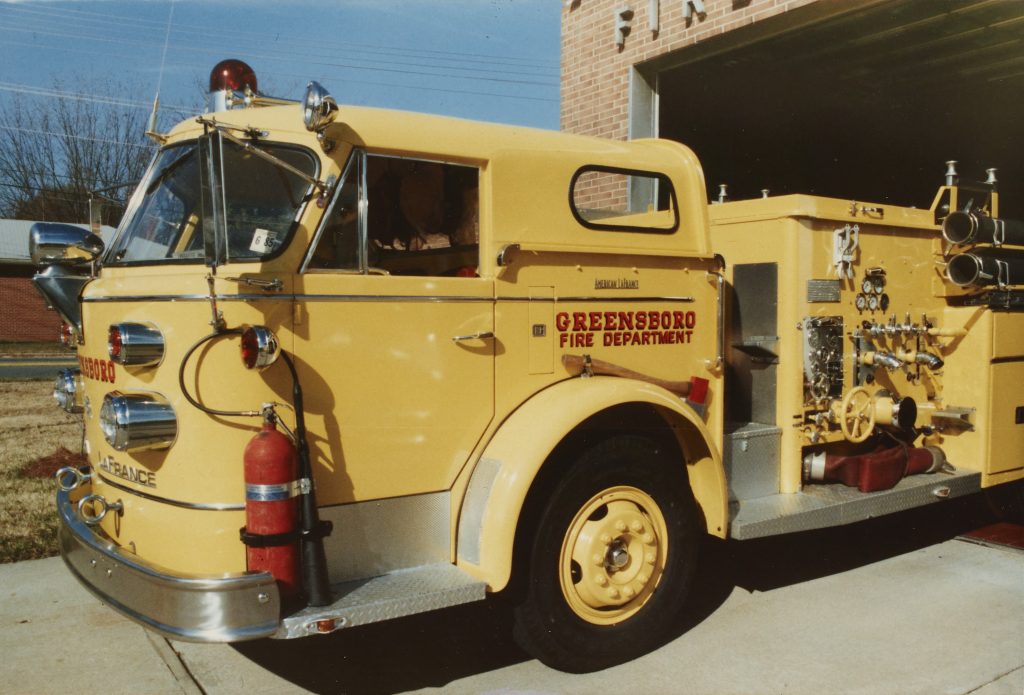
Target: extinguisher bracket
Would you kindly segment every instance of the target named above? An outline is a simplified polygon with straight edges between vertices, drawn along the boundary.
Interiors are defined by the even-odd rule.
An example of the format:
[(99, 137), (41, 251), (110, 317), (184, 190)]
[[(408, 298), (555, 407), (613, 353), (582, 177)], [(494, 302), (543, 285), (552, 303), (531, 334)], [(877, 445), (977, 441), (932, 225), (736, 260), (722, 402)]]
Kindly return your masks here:
[(248, 547), (259, 548), (273, 547), (290, 545), (302, 539), (318, 539), (330, 535), (333, 530), (333, 523), (329, 521), (320, 521), (319, 525), (308, 531), (297, 529), (287, 532), (275, 534), (260, 534), (250, 533), (245, 526), (239, 529), (240, 540)]
[(292, 545), (298, 541), (302, 535), (301, 531), (297, 529), (289, 532), (274, 534), (254, 534), (247, 531), (246, 527), (242, 527), (239, 532), (240, 539), (246, 546), (254, 548), (262, 548)]
[(333, 522), (330, 521), (320, 520), (313, 528), (307, 531), (300, 531), (300, 534), (306, 539), (320, 539), (329, 536), (333, 530)]

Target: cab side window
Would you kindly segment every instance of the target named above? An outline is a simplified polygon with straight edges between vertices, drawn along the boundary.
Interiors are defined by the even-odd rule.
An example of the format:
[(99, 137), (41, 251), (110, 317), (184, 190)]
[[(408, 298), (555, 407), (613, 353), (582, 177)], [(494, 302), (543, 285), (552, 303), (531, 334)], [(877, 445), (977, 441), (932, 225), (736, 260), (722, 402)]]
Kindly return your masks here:
[(372, 155), (356, 155), (348, 167), (343, 182), (319, 235), (315, 250), (306, 269), (332, 269), (381, 274), (472, 277), (477, 274), (479, 239), (479, 170), (474, 167), (424, 160)]

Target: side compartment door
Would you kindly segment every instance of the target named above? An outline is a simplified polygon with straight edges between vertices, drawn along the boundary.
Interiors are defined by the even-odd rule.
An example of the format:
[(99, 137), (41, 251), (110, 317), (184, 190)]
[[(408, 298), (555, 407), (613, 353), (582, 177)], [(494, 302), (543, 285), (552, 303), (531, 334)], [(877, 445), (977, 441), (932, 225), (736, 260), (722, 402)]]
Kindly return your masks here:
[(479, 168), (439, 162), (370, 155), (357, 150), (351, 156), (340, 185), (296, 280), (297, 316), (295, 351), (303, 384), (321, 505), (417, 494), (449, 488), (493, 416), (493, 282), (476, 276), (479, 259), (478, 228)]

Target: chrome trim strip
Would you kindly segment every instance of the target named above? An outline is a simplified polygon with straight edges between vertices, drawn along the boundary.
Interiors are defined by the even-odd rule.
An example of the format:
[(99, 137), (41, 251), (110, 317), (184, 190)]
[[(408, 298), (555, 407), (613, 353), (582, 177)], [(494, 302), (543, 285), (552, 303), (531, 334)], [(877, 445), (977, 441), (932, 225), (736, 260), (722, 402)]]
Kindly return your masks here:
[(182, 508), (203, 511), (242, 511), (246, 508), (244, 504), (219, 503), (191, 503), (159, 496), (129, 487), (113, 480), (106, 476), (101, 474), (99, 467), (94, 467), (93, 472), (106, 484), (123, 491), (149, 500)]
[(357, 303), (370, 302), (398, 302), (421, 303), (439, 303), (443, 302), (466, 303), (492, 303), (496, 300), (490, 296), (424, 295), (344, 295), (322, 294), (302, 294), (293, 296), (296, 301), (332, 301)]
[[(85, 303), (127, 302), (164, 302), (187, 301), (208, 302), (211, 297), (207, 294), (184, 294), (180, 295), (136, 295), (89, 297), (83, 297), (81, 301)], [(215, 300), (220, 301), (290, 300), (294, 298), (294, 295), (276, 295), (272, 296), (252, 294), (241, 294), (237, 295), (216, 295)]]
[[(539, 298), (504, 296), (494, 297), (447, 295), (358, 295), (336, 294), (294, 294), (272, 295), (241, 294), (237, 295), (215, 295), (217, 302), (234, 301), (327, 301), (350, 302), (415, 302), (424, 303), (447, 302), (603, 302), (611, 303), (620, 302), (667, 302), (694, 303), (695, 297), (688, 296), (571, 296), (548, 298)], [(131, 295), (112, 297), (86, 297), (81, 300), (90, 303), (111, 302), (166, 302), (185, 301), (208, 302), (210, 297), (205, 295)]]
[(167, 637), (193, 642), (230, 642), (262, 638), (275, 633), (279, 622), (280, 598), (276, 582), (268, 572), (213, 575), (181, 575), (148, 563), (120, 548), (104, 536), (86, 526), (77, 516), (69, 492), (58, 491), (57, 506), (60, 525), (58, 535), (62, 557), (69, 570), (83, 586), (101, 601), (126, 617)]
[[(573, 296), (569, 297), (556, 297), (552, 300), (545, 299), (540, 301), (569, 302), (621, 302), (625, 303), (634, 302), (668, 302), (693, 303), (696, 299), (691, 296), (613, 296), (609, 297), (597, 296)], [(536, 299), (527, 299), (527, 301), (539, 301)]]

